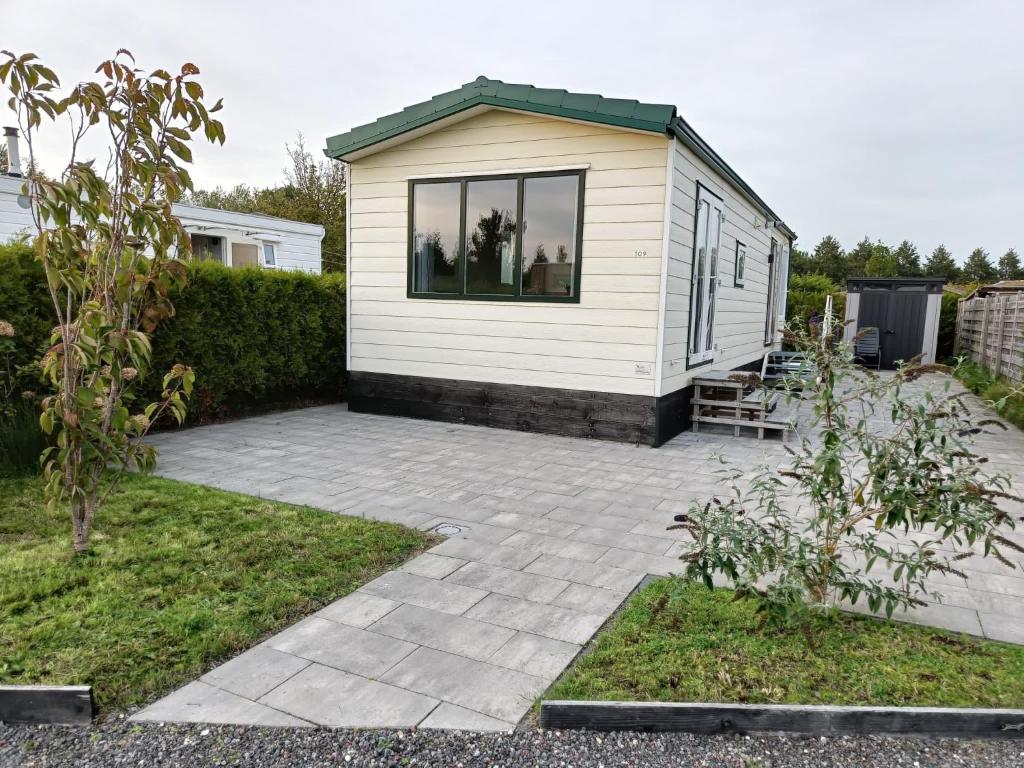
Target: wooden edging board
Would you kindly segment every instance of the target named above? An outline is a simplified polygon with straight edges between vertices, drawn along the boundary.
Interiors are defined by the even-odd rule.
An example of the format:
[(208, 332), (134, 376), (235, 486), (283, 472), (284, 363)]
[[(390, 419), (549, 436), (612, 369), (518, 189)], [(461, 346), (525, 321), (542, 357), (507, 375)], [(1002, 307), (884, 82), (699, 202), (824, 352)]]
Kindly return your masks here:
[(39, 686), (0, 686), (0, 721), (10, 723), (55, 724), (88, 724), (93, 718), (94, 708), (91, 686)]
[(786, 733), (812, 735), (868, 734), (979, 738), (1024, 738), (1024, 710), (905, 707), (884, 707), (626, 702), (542, 701), (540, 712), (541, 728), (637, 731), (671, 731), (711, 734), (734, 733)]

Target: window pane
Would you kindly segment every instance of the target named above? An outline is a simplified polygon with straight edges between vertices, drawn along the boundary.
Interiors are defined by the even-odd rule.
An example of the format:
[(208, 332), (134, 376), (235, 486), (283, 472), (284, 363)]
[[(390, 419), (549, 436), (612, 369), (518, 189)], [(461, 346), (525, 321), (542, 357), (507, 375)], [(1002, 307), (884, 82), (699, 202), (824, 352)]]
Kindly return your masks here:
[(576, 257), (576, 232), (579, 176), (574, 175), (530, 178), (525, 179), (524, 207), (522, 295), (574, 296), (573, 267)]
[(442, 183), (418, 184), (414, 186), (413, 197), (414, 267), (413, 290), (417, 292), (460, 293), (459, 276), (459, 254), (460, 184), (456, 182)]
[(193, 258), (200, 261), (215, 261), (223, 264), (222, 243), (221, 238), (199, 234), (190, 234)]
[(264, 243), (263, 247), (264, 255), (264, 264), (272, 266), (276, 264), (275, 245), (268, 243)]
[(514, 294), (514, 250), (515, 244), (518, 183), (514, 178), (469, 182), (467, 186), (466, 219), (467, 279), (466, 289), (468, 294)]

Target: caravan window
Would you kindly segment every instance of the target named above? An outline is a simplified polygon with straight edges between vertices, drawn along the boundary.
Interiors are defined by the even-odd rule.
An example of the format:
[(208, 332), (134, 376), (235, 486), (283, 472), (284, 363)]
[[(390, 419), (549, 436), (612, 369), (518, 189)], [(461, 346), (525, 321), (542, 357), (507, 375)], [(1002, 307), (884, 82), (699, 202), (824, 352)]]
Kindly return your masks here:
[(584, 170), (420, 180), (410, 182), (409, 278), (407, 291), (411, 297), (538, 301), (579, 301), (579, 288)]

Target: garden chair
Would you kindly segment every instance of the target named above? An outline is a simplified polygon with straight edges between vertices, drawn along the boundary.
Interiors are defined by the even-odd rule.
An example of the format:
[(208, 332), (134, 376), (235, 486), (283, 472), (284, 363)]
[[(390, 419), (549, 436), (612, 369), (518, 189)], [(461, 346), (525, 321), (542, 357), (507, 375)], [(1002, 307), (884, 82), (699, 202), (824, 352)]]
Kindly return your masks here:
[(855, 359), (866, 367), (873, 367), (878, 371), (880, 368), (881, 357), (880, 350), (880, 339), (878, 327), (867, 327), (859, 330), (856, 338), (854, 350)]

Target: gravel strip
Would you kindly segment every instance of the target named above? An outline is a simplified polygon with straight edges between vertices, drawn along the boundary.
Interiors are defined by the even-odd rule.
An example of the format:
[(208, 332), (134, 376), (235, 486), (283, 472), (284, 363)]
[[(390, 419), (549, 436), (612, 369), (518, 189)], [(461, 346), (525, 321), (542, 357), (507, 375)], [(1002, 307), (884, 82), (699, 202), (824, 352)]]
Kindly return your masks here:
[(1024, 763), (1024, 741), (921, 740), (866, 737), (862, 738), (712, 737), (683, 734), (646, 734), (524, 730), (504, 735), (433, 731), (368, 731), (239, 727), (235, 726), (137, 724), (121, 721), (86, 728), (0, 725), (0, 766), (96, 768), (102, 766), (171, 766), (189, 768), (208, 766), (249, 766), (256, 768), (331, 766), (405, 766), (537, 768), (633, 767), (782, 768), (885, 768), (892, 765), (910, 768), (1020, 768)]

